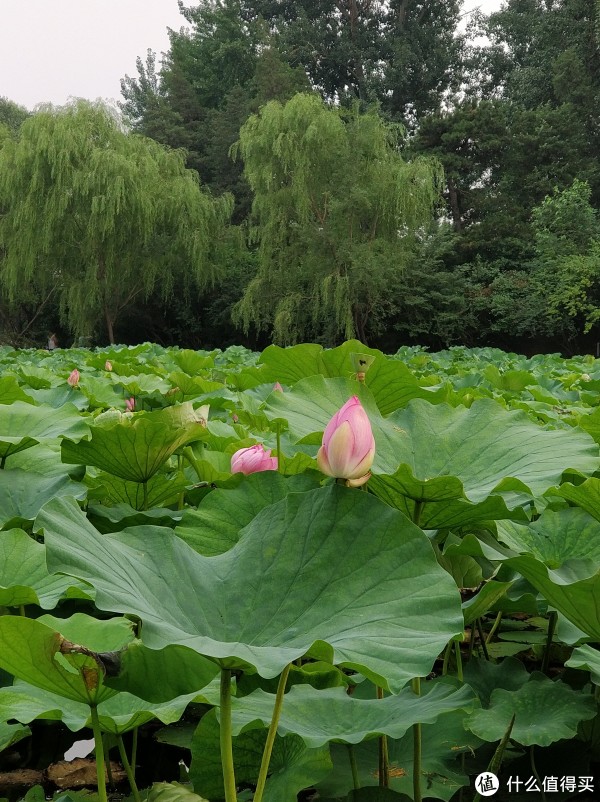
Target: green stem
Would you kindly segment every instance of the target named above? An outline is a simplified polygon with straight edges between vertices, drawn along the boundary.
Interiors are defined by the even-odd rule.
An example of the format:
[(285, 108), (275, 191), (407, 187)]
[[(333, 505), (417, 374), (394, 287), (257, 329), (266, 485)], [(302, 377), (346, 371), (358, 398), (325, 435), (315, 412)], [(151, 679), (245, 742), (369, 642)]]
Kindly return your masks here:
[(276, 444), (278, 464), (277, 470), (280, 472), (282, 471), (281, 456), (281, 425), (278, 421), (276, 424)]
[[(422, 802), (421, 777), (422, 755), (422, 731), (420, 722), (413, 725), (413, 798), (414, 802)], [(421, 691), (420, 677), (416, 677), (411, 681), (413, 692), (420, 697)]]
[(135, 779), (135, 773), (128, 759), (123, 741), (122, 736), (118, 734), (117, 741), (120, 757), (127, 776), (131, 791), (133, 795), (135, 802), (141, 802), (141, 797)]
[(108, 784), (111, 789), (114, 790), (114, 782), (111, 765), (110, 758), (110, 748), (108, 745), (108, 735), (105, 733), (103, 733), (103, 749), (105, 757), (105, 764)]
[(360, 783), (357, 764), (353, 744), (347, 744), (348, 753), (352, 777), (354, 790), (360, 789)]
[(412, 520), (417, 526), (421, 525), (419, 523), (424, 502), (421, 500), (415, 500), (415, 505)]
[(233, 757), (231, 711), (231, 670), (222, 668), (220, 684), (220, 747), (225, 793), (225, 802), (237, 802), (237, 795)]
[[(182, 476), (184, 476), (183, 465), (183, 458), (181, 454), (177, 454), (177, 463), (178, 473)], [(184, 507), (185, 495), (185, 490), (182, 490), (178, 498), (177, 509), (181, 511)]]
[(6, 460), (6, 455), (5, 455), (0, 458), (0, 469), (4, 469)]
[(285, 668), (280, 677), (276, 694), (275, 702), (272, 716), (262, 757), (256, 789), (252, 802), (261, 802), (268, 774), (268, 770), (276, 734), (285, 692), (285, 688), (291, 664), (288, 664)]
[(445, 649), (444, 654), (443, 664), (442, 671), (442, 676), (446, 676), (448, 672), (449, 663), (450, 657), (453, 647), (453, 642), (449, 641)]
[(485, 660), (489, 661), (489, 654), (487, 648), (486, 640), (483, 631), (481, 619), (479, 616), (476, 620), (476, 625), (480, 641), (481, 646)]
[[(378, 740), (379, 752), (379, 787), (389, 787), (389, 753), (387, 740), (387, 736), (381, 735)], [(384, 693), (382, 687), (376, 686), (377, 699), (384, 699)]]
[(19, 608), (19, 615), (23, 617), (26, 617), (26, 614), (25, 605), (20, 605)]
[(541, 667), (542, 673), (548, 673), (548, 671), (550, 660), (550, 656), (554, 633), (556, 628), (558, 613), (555, 611), (551, 611), (549, 615), (547, 636), (544, 651)]
[(147, 480), (142, 483), (143, 485), (143, 509), (144, 511), (148, 509), (148, 493)]
[(535, 763), (534, 752), (534, 747), (533, 743), (530, 747), (530, 762), (532, 773), (535, 778), (540, 789), (542, 802), (546, 802), (546, 797), (543, 789), (543, 785)]
[(200, 482), (203, 481), (201, 472), (198, 465), (197, 461), (190, 446), (184, 448), (182, 453), (185, 459), (187, 460), (194, 470)]
[(501, 610), (497, 615), (495, 620), (486, 638), (486, 645), (490, 643), (498, 628), (501, 622), (503, 614)]
[(455, 647), (455, 651), (457, 666), (457, 675), (460, 682), (464, 682), (463, 672), (461, 651), (460, 650), (460, 644), (458, 641), (454, 641)]
[(138, 727), (134, 727), (132, 734), (131, 757), (130, 763), (132, 767), (134, 772), (137, 764), (137, 759), (138, 737)]
[(470, 661), (473, 655), (475, 639), (474, 637), (475, 633), (475, 629), (472, 623), (469, 632), (469, 642), (468, 657), (468, 661)]
[(102, 735), (96, 705), (90, 705), (91, 719), (95, 745), (95, 751), (97, 778), (97, 789), (100, 802), (107, 802), (106, 779), (106, 774)]

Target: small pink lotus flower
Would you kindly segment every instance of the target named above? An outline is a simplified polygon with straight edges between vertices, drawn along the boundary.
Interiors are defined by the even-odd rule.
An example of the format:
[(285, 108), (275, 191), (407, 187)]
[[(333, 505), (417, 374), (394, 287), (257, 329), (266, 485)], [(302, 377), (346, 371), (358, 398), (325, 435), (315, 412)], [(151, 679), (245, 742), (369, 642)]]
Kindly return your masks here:
[(80, 379), (80, 374), (78, 370), (74, 369), (69, 376), (67, 380), (68, 384), (73, 387), (77, 387)]
[(327, 475), (347, 480), (350, 485), (357, 486), (367, 481), (370, 475), (369, 470), (373, 462), (375, 453), (375, 442), (369, 420), (357, 396), (353, 396), (330, 420), (324, 432), (322, 445), (317, 454), (317, 463), (320, 470)]
[(113, 370), (113, 368), (112, 363), (108, 360), (106, 360), (105, 365), (105, 370), (109, 371), (109, 372)]
[(231, 469), (232, 473), (236, 473), (240, 472), (246, 475), (257, 472), (278, 469), (278, 458), (270, 456), (272, 450), (266, 449), (261, 443), (250, 447), (240, 449), (232, 455), (231, 462)]
[(234, 423), (238, 423), (239, 421), (239, 417), (236, 415), (238, 414), (233, 413), (232, 416), (232, 420)]
[(126, 407), (129, 412), (133, 412), (135, 408), (135, 398), (133, 397), (129, 397), (131, 398), (126, 399), (125, 404), (126, 402)]
[(278, 382), (276, 382), (273, 387), (273, 391), (284, 392), (282, 385)]

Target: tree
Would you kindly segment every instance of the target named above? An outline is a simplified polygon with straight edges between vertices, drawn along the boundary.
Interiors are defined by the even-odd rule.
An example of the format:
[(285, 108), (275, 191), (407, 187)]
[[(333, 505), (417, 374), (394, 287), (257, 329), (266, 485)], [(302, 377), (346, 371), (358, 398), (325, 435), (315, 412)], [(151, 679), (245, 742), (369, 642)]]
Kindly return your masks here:
[(410, 253), (416, 230), (430, 220), (440, 195), (441, 171), (438, 164), (422, 157), (407, 163), (398, 153), (396, 129), (386, 126), (375, 112), (360, 114), (356, 108), (350, 111), (329, 108), (316, 95), (298, 94), (284, 105), (274, 101), (267, 104), (258, 115), (253, 115), (240, 130), (239, 150), (244, 160), (246, 176), (254, 192), (253, 231), (258, 248), (258, 268), (233, 316), (247, 331), (252, 324), (260, 331), (272, 330), (274, 340), (286, 344), (305, 338), (331, 343), (357, 335), (363, 340), (382, 327), (390, 308), (390, 287)]
[(183, 154), (163, 147), (144, 137), (126, 133), (115, 114), (107, 107), (81, 102), (58, 109), (48, 108), (36, 113), (22, 125), (19, 139), (6, 142), (0, 153), (0, 207), (5, 211), (0, 221), (0, 248), (5, 252), (0, 278), (12, 300), (31, 290), (42, 298), (53, 291), (59, 295), (62, 316), (76, 335), (88, 334), (103, 320), (109, 341), (114, 343), (114, 330), (120, 315), (135, 299), (149, 296), (158, 286), (165, 301), (170, 297), (176, 275), (181, 273), (187, 282), (206, 286), (215, 277), (214, 240), (219, 241), (231, 211), (231, 198), (225, 196), (216, 200), (201, 191), (196, 173), (185, 168)]

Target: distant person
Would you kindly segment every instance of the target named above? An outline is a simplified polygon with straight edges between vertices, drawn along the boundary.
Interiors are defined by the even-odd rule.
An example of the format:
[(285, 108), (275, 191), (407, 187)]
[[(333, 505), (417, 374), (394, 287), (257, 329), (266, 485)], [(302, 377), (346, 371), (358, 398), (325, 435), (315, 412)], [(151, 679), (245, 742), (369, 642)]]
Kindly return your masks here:
[(48, 340), (47, 348), (50, 352), (58, 348), (58, 339), (55, 333), (51, 333)]

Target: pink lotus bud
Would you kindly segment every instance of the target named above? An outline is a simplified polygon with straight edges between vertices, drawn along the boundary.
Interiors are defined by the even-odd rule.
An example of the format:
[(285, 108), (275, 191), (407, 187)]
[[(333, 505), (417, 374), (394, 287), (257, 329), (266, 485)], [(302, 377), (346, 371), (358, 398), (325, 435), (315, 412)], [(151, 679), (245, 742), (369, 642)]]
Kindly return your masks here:
[(126, 399), (125, 404), (126, 402), (126, 407), (128, 411), (133, 412), (135, 407), (135, 399), (136, 398), (133, 397)]
[(328, 423), (323, 436), (323, 443), (317, 454), (317, 463), (320, 470), (328, 476), (349, 480), (367, 480), (369, 470), (374, 460), (375, 442), (369, 420), (357, 396), (353, 396), (333, 417)]
[(236, 415), (238, 414), (233, 413), (232, 416), (232, 420), (234, 423), (238, 423), (239, 421), (239, 417)]
[(106, 360), (105, 365), (105, 370), (110, 371), (114, 370), (113, 369), (112, 363), (108, 360)]
[(80, 374), (78, 370), (74, 369), (68, 377), (67, 381), (70, 386), (75, 387), (78, 385), (80, 378)]
[(261, 443), (253, 446), (241, 449), (234, 453), (231, 459), (231, 469), (232, 473), (236, 473), (240, 472), (246, 475), (257, 472), (278, 469), (278, 461), (276, 457), (270, 457), (271, 449), (265, 449)]
[(273, 391), (285, 392), (284, 391), (282, 385), (278, 382), (276, 382), (273, 387)]

